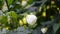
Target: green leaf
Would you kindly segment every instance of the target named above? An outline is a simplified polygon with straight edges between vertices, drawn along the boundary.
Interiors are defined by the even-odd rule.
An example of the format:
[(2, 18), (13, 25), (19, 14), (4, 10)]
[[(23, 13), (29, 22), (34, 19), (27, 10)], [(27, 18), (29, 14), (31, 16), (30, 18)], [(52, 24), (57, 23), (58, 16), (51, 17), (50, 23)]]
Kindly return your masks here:
[(17, 18), (17, 14), (13, 11), (11, 11), (6, 14), (10, 16), (13, 18)]
[(0, 8), (2, 8), (3, 2), (3, 0), (0, 0)]
[(53, 25), (53, 30), (55, 34), (56, 32), (59, 28), (60, 27), (60, 23), (57, 24), (57, 23)]
[(17, 22), (17, 17), (18, 17), (16, 13), (13, 11), (11, 11), (6, 14), (6, 15), (11, 17), (11, 21), (13, 22)]
[(8, 5), (13, 4), (11, 3), (15, 0), (7, 0), (8, 4)]
[[(11, 22), (10, 20), (11, 23), (9, 25), (10, 29), (14, 29), (18, 27), (18, 23), (19, 24), (17, 19), (18, 15), (15, 13), (17, 12), (12, 11), (8, 12), (7, 13), (7, 14), (5, 15), (10, 16)], [(14, 27), (13, 25), (14, 23)]]
[(28, 4), (30, 4), (34, 2), (36, 0), (28, 0)]
[(1, 20), (0, 18), (0, 22), (5, 23), (7, 22), (7, 17), (5, 16), (0, 16)]

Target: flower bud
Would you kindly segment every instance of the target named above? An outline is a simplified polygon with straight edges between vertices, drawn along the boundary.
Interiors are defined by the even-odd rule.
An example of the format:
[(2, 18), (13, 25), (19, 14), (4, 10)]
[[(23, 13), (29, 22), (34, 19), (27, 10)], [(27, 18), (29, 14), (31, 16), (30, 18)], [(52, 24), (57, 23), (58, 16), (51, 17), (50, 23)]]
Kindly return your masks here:
[(26, 19), (27, 18), (23, 18), (23, 24), (27, 24)]
[(19, 20), (19, 21), (20, 26), (24, 25), (23, 24), (22, 20)]
[(48, 29), (46, 28), (41, 28), (41, 32), (44, 34), (46, 33)]

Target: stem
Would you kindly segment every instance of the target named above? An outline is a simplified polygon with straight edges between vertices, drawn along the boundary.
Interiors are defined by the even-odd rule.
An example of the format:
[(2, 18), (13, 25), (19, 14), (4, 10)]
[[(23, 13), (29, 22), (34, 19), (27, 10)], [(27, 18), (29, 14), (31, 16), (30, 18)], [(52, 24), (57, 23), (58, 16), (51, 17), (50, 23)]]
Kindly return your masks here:
[(9, 7), (8, 2), (9, 1), (5, 0), (7, 5), (8, 11), (9, 13)]

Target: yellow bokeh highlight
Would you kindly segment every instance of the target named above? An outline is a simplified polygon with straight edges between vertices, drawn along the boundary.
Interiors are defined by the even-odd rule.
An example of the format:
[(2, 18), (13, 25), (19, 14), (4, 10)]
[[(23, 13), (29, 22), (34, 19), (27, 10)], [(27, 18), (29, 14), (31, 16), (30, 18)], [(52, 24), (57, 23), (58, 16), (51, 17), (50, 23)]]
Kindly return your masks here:
[(51, 6), (47, 6), (47, 9), (51, 8), (49, 7)]
[(10, 29), (8, 28), (10, 27), (5, 27), (6, 30)]
[(59, 8), (56, 9), (59, 10)]
[(51, 4), (55, 4), (55, 1), (51, 1)]
[(42, 15), (44, 17), (46, 17), (46, 12), (43, 12)]

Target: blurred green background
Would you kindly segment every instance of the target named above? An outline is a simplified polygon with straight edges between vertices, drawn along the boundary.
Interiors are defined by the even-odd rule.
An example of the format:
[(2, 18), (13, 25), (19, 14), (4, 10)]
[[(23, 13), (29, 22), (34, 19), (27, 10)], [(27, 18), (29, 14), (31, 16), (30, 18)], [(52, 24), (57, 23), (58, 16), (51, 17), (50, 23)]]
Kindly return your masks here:
[[(59, 34), (60, 32), (60, 0), (0, 0), (0, 33), (3, 34), (21, 34), (19, 33), (23, 34)], [(36, 23), (32, 25), (27, 22), (29, 21), (26, 21), (26, 17), (29, 15), (31, 15), (32, 14), (37, 17)], [(45, 33), (42, 32), (41, 29), (44, 29), (46, 30), (44, 31)], [(29, 20), (31, 21), (35, 18), (31, 17), (34, 18)], [(33, 23), (33, 22), (32, 21), (32, 23)], [(45, 28), (46, 28), (47, 29), (45, 29)], [(45, 31), (46, 31), (47, 32), (45, 32)]]

